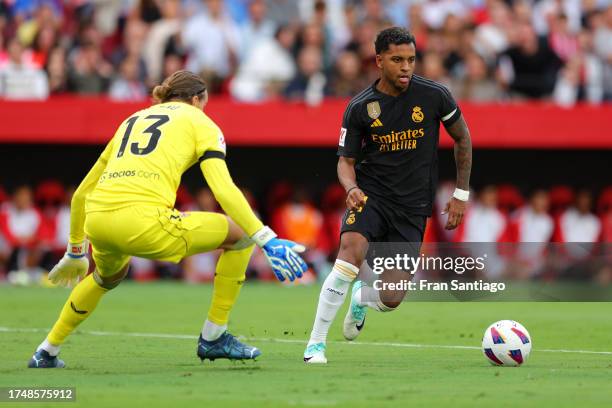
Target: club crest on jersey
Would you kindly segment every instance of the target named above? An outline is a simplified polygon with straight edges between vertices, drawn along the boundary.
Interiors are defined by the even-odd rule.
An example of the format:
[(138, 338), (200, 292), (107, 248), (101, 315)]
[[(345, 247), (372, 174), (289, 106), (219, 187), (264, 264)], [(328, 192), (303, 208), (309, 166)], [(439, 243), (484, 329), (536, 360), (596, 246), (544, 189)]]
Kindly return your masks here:
[(348, 225), (352, 225), (355, 221), (355, 213), (353, 212), (351, 212), (348, 217), (346, 221), (347, 226)]
[(412, 119), (415, 123), (419, 123), (423, 121), (424, 119), (424, 115), (420, 106), (417, 106), (413, 107), (412, 115)]
[(367, 111), (370, 118), (375, 120), (376, 119), (380, 116), (381, 112), (381, 110), (380, 105), (378, 101), (374, 101), (367, 104)]

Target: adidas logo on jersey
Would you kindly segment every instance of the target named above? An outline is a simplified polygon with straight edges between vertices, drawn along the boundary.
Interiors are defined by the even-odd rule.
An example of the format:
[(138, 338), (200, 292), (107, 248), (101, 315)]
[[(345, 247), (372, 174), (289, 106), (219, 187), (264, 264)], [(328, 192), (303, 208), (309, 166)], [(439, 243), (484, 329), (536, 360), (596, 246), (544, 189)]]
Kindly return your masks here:
[(372, 128), (376, 127), (380, 127), (384, 125), (383, 124), (380, 120), (381, 119), (376, 119), (371, 125)]

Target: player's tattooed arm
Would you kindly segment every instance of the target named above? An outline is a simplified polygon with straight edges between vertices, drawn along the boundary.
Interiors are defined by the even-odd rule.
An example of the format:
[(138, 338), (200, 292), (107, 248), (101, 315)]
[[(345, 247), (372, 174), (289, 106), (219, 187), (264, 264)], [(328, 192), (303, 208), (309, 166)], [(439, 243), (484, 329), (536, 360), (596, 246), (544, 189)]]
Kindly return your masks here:
[[(446, 128), (447, 132), (455, 140), (454, 150), (457, 172), (457, 176), (456, 187), (463, 190), (469, 191), (469, 181), (472, 163), (472, 150), (470, 132), (462, 115), (454, 123)], [(461, 224), (466, 208), (466, 202), (452, 197), (447, 204), (442, 214), (448, 214), (448, 218), (444, 229), (450, 230), (454, 229)]]
[(454, 148), (454, 154), (456, 163), (457, 177), (456, 187), (460, 189), (468, 191), (469, 189), (469, 182), (472, 164), (472, 147), (470, 133), (462, 114), (453, 124), (446, 128), (446, 129), (449, 134), (455, 141)]

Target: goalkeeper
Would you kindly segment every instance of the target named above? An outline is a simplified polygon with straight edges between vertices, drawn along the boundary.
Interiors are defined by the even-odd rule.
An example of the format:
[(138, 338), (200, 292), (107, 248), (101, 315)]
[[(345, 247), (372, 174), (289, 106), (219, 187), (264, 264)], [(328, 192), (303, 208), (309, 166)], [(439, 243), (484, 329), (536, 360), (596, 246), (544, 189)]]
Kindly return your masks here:
[[(279, 281), (298, 279), (308, 267), (296, 252), (302, 252), (305, 247), (279, 238), (255, 216), (243, 195), (233, 182), (225, 162), (225, 143), (221, 129), (202, 111), (208, 99), (205, 83), (196, 75), (187, 71), (177, 71), (153, 90), (153, 96), (159, 103), (134, 114), (122, 123), (98, 160), (77, 189), (72, 200), (69, 244), (65, 255), (48, 275), (53, 283), (68, 285), (85, 276), (88, 270), (87, 252), (90, 240), (96, 269), (74, 287), (55, 324), (27, 365), (33, 368), (64, 367), (64, 362), (57, 357), (61, 346), (67, 337), (78, 325), (92, 314), (101, 298), (126, 277), (130, 256), (177, 262), (187, 256), (220, 248), (224, 250), (217, 264), (211, 305), (198, 341), (197, 354), (201, 359), (253, 359), (261, 354), (257, 348), (241, 343), (227, 331), (228, 318), (245, 278), (245, 273), (254, 245), (261, 247)], [(207, 212), (180, 212), (173, 208), (182, 173), (198, 162), (208, 184), (227, 215)]]

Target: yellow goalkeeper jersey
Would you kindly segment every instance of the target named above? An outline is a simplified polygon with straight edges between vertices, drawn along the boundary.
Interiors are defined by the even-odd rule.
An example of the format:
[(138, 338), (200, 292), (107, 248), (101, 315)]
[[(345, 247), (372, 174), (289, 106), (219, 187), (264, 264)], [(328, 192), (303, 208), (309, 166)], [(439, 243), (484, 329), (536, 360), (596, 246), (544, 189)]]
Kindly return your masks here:
[(199, 160), (216, 157), (225, 158), (225, 144), (224, 137), (219, 127), (201, 110), (187, 103), (175, 102), (168, 102), (152, 106), (135, 113), (122, 123), (100, 157), (107, 164), (93, 190), (86, 198), (85, 212), (113, 210), (140, 203), (173, 207), (182, 174)]

